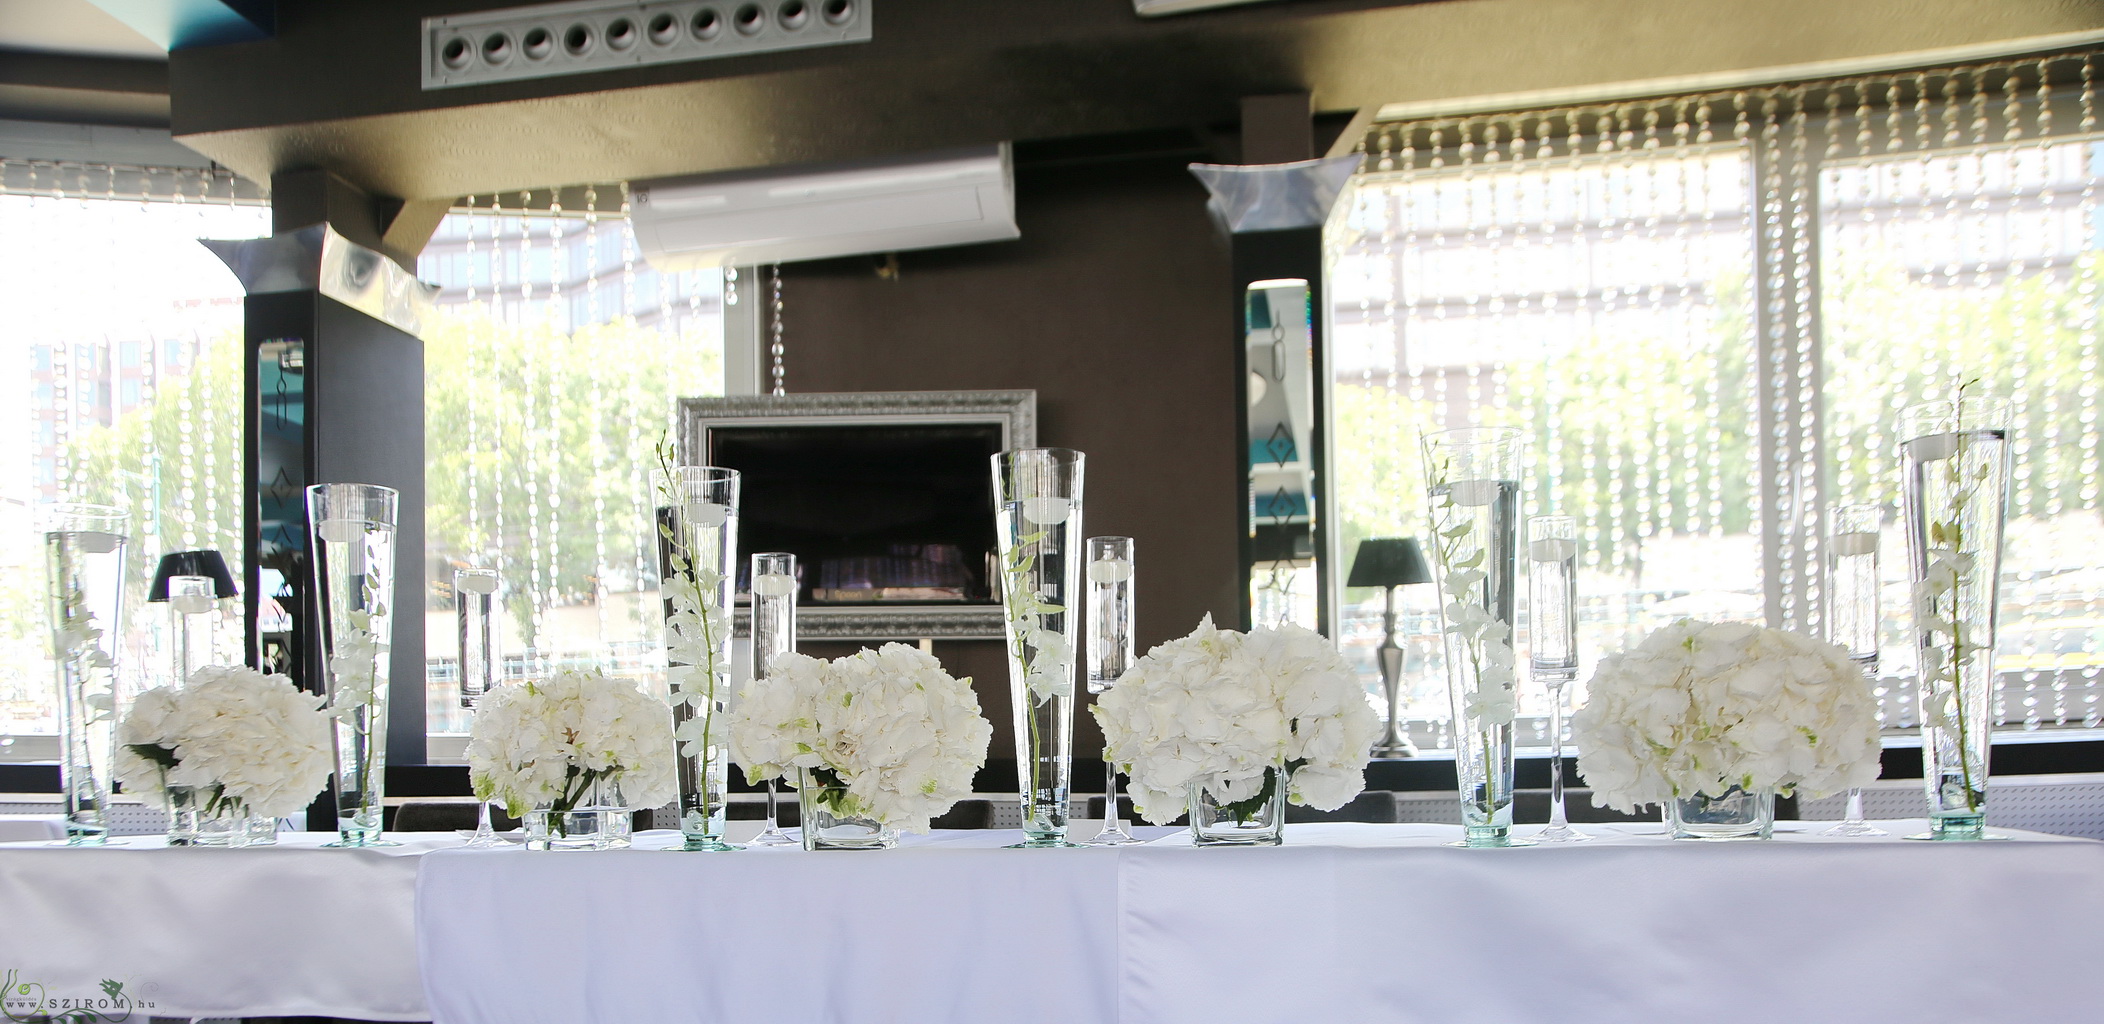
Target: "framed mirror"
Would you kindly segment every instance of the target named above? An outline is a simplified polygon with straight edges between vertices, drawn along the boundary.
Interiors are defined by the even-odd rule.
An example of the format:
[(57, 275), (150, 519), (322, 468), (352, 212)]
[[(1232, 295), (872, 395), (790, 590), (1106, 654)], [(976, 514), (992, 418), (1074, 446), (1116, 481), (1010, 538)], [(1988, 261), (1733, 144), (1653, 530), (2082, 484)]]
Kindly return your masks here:
[[(995, 548), (990, 457), (1004, 449), (1035, 445), (1035, 391), (881, 392), (687, 398), (679, 402), (679, 462), (733, 468), (741, 473), (739, 559), (742, 567), (752, 551), (786, 551), (799, 556), (799, 634), (806, 639), (1001, 639), (1003, 615), (992, 576)], [(739, 602), (746, 604), (746, 580), (739, 580)]]

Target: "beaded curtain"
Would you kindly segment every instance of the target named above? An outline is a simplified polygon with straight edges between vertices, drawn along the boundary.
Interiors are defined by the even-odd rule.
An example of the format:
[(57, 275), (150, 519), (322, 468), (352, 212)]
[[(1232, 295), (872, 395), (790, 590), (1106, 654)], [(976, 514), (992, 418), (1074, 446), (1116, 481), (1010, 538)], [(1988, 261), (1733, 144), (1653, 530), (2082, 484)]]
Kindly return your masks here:
[[(1529, 434), (1526, 513), (1565, 512), (1582, 523), (1581, 636), (1588, 662), (1683, 614), (1821, 632), (1824, 520), (1832, 503), (1881, 501), (1886, 725), (1911, 727), (1913, 665), (1896, 451), (1899, 410), (1974, 378), (2014, 398), (2018, 417), (2001, 624), (1999, 714), (2012, 727), (2097, 726), (2104, 715), (2104, 506), (2100, 506), (2099, 229), (2096, 188), (2103, 166), (2090, 52), (1825, 81), (1552, 109), (1377, 121), (1362, 140), (1366, 158), (1328, 226), (1340, 553), (1364, 536), (1422, 533), (1425, 501), (1415, 442), (1421, 430), (1470, 424), (1518, 425)], [(1433, 596), (1405, 589), (1406, 711), (1436, 746), (1446, 713)], [(1341, 634), (1372, 686), (1379, 593), (1350, 592)], [(1546, 715), (1544, 689), (1524, 687), (1523, 714)]]

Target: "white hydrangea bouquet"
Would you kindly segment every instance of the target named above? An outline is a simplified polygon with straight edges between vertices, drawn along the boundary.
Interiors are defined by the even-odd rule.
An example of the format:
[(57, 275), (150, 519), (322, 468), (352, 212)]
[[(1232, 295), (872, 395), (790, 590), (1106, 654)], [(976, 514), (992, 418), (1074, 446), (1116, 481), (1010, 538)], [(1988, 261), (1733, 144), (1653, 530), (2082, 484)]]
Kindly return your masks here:
[(1356, 677), (1331, 643), (1317, 632), (1289, 624), (1255, 629), (1246, 634), (1215, 628), (1209, 614), (1191, 635), (1156, 646), (1091, 707), (1105, 733), (1109, 758), (1129, 775), (1136, 811), (1150, 822), (1165, 823), (1186, 810), (1197, 783), (1231, 814), (1246, 814), (1273, 796), (1278, 767), (1287, 773), (1287, 800), (1321, 810), (1334, 810), (1357, 796), (1365, 786), (1364, 769), (1381, 725)]
[(1656, 630), (1633, 649), (1603, 657), (1588, 687), (1588, 703), (1573, 717), (1572, 736), (1580, 752), (1579, 771), (1593, 790), (1594, 803), (1629, 813), (1638, 805), (1725, 795), (1734, 787), (1749, 793), (1770, 790), (1785, 796), (1799, 790), (1816, 798), (1861, 786), (1878, 777), (1880, 747), (1873, 685), (1842, 648), (1799, 634), (1740, 623), (1710, 623), (1684, 619)]
[(634, 683), (594, 671), (562, 670), (545, 679), (493, 688), (479, 700), (465, 753), (475, 793), (480, 799), (501, 801), (512, 816), (524, 818), (530, 810), (547, 812), (550, 830), (560, 833), (570, 812), (587, 806), (658, 807), (677, 796), (671, 717), (666, 703), (642, 692)]
[(248, 814), (274, 818), (302, 811), (326, 784), (332, 770), (333, 752), (330, 715), (321, 709), (326, 698), (299, 690), (289, 678), (244, 667), (210, 666), (198, 669), (181, 688), (163, 687), (147, 690), (133, 699), (118, 726), (113, 768), (128, 790), (163, 808), (171, 805), (171, 787), (201, 796), (200, 811), (211, 816)]
[(805, 795), (835, 817), (868, 819), (895, 830), (926, 833), (931, 820), (971, 792), (975, 774), (984, 765), (991, 732), (968, 679), (954, 679), (932, 655), (902, 644), (892, 643), (830, 662), (790, 652), (771, 660), (766, 678), (747, 684), (735, 705), (731, 728), (732, 754), (752, 784), (804, 770), (818, 791)]

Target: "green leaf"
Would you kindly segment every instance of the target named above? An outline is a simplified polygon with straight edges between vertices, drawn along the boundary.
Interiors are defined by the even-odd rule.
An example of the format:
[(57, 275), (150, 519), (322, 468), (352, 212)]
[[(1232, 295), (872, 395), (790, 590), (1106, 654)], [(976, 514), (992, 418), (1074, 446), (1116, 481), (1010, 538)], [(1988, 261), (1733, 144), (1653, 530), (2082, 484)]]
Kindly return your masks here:
[(153, 744), (131, 744), (127, 747), (136, 755), (153, 763), (163, 769), (172, 769), (178, 766), (179, 761), (172, 749)]

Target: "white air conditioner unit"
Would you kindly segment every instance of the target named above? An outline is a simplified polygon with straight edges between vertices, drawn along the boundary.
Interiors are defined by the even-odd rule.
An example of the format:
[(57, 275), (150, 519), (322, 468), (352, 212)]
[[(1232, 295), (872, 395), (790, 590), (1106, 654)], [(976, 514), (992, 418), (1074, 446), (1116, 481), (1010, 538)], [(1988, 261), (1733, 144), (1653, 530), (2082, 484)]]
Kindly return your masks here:
[(852, 164), (734, 172), (631, 183), (631, 222), (647, 262), (662, 271), (732, 265), (750, 265), (929, 248), (1017, 238), (1010, 145), (1004, 144)]

